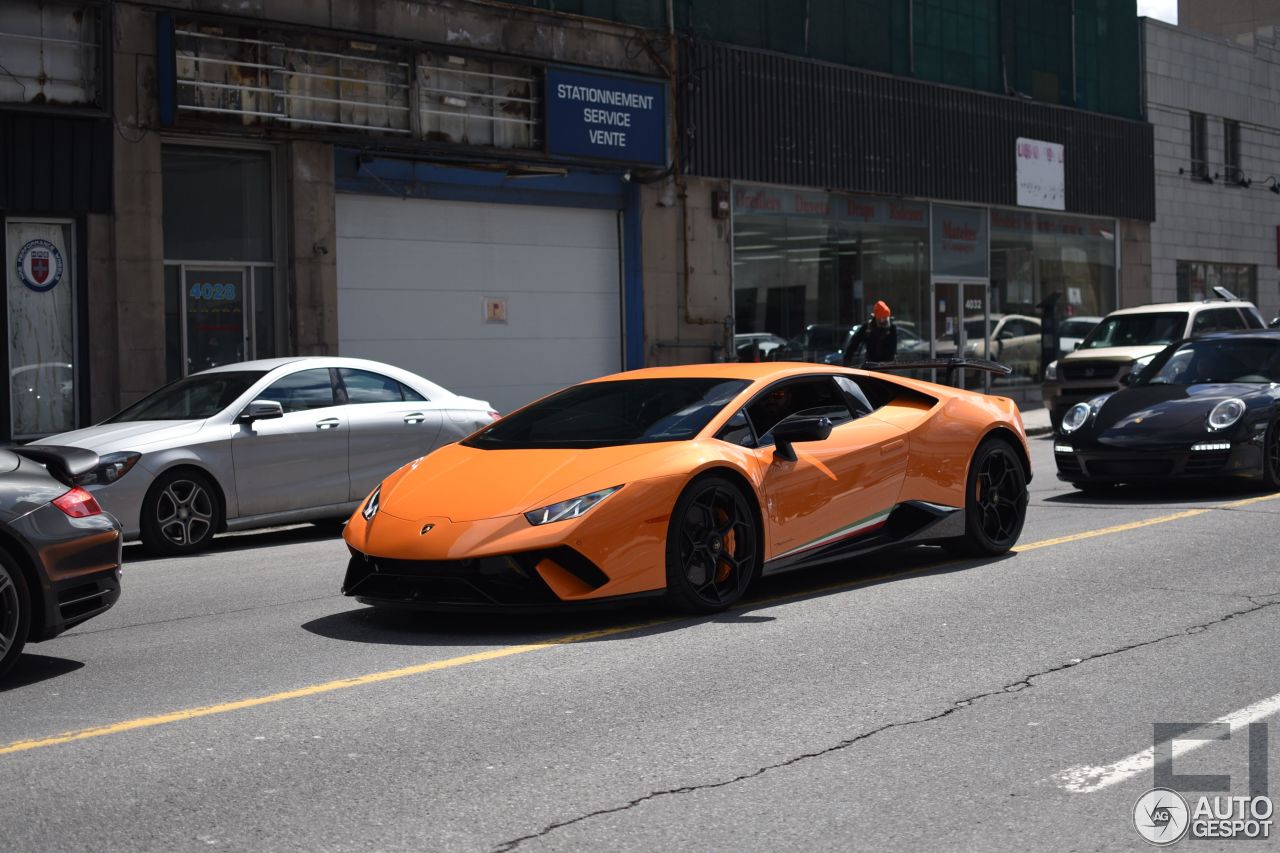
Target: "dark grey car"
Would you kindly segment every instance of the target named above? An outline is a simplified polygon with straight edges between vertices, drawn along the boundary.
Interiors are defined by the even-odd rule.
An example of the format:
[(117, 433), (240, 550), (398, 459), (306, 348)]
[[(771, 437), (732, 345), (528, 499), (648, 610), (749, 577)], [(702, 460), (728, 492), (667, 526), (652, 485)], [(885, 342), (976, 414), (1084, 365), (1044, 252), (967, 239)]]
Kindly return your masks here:
[(0, 449), (0, 677), (12, 667), (26, 643), (47, 640), (109, 609), (119, 597), (122, 538), (119, 522), (101, 509), (90, 493), (76, 484), (75, 479), (94, 470), (100, 462), (96, 453), (75, 448), (35, 446)]

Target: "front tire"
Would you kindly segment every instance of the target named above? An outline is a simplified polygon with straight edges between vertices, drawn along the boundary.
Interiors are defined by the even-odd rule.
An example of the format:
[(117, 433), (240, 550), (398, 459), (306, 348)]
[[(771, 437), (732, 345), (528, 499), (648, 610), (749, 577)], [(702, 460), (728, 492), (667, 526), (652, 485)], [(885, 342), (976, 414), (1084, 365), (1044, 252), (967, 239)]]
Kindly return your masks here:
[(7, 553), (0, 551), (0, 677), (4, 676), (13, 666), (22, 652), (29, 635), (31, 609), (30, 596), (24, 575)]
[(992, 438), (980, 445), (972, 460), (966, 482), (965, 520), (966, 532), (964, 536), (945, 543), (944, 547), (953, 554), (964, 557), (998, 556), (1011, 550), (1021, 534), (1029, 498), (1025, 471), (1016, 449), (1004, 438)]
[(178, 470), (162, 474), (152, 486), (143, 502), (141, 524), (142, 541), (149, 552), (162, 556), (179, 556), (198, 552), (207, 548), (222, 522), (222, 509), (218, 493), (208, 477), (196, 471)]
[(1264, 486), (1270, 491), (1280, 491), (1280, 419), (1272, 423), (1267, 433), (1264, 446), (1263, 473)]
[(687, 487), (678, 499), (669, 524), (666, 550), (667, 598), (674, 606), (687, 612), (712, 613), (724, 610), (739, 600), (756, 575), (760, 562), (760, 532), (753, 506), (737, 485), (726, 477), (712, 475), (697, 479)]

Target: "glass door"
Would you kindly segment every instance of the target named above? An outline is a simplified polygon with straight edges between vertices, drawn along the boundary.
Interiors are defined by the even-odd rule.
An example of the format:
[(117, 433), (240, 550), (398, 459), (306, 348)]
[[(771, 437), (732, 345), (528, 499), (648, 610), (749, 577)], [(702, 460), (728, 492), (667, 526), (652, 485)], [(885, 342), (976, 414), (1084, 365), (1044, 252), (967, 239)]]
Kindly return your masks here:
[(77, 408), (76, 361), (77, 348), (74, 225), (70, 220), (10, 220), (5, 223), (7, 283), (6, 290), (11, 437), (17, 439), (33, 438), (75, 429)]
[[(988, 358), (991, 351), (991, 324), (988, 300), (988, 283), (984, 281), (934, 281), (932, 289), (933, 313), (933, 355), (937, 358)], [(966, 371), (959, 370), (954, 373), (954, 381), (957, 387), (965, 388), (967, 378), (974, 387), (989, 390), (991, 375), (984, 372), (978, 377), (965, 377)]]
[(247, 271), (245, 267), (183, 266), (182, 290), (183, 298), (183, 332), (185, 340), (186, 371), (188, 375), (205, 369), (246, 360), (249, 339), (246, 321), (246, 293)]

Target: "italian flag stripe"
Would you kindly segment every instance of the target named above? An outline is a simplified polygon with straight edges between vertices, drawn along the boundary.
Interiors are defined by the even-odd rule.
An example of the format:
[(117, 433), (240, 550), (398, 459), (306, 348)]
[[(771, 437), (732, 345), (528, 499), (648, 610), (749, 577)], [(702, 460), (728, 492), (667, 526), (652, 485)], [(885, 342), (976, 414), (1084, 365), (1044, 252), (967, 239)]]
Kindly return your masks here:
[(834, 532), (776, 556), (771, 559), (779, 559), (817, 548), (853, 536), (871, 532), (884, 524), (893, 507), (855, 522)]

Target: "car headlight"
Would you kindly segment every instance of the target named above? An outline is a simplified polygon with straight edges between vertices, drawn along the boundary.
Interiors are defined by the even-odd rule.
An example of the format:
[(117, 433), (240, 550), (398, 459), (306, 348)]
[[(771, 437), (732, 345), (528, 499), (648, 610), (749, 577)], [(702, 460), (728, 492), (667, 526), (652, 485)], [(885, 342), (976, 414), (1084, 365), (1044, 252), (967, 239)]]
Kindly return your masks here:
[(137, 452), (114, 452), (101, 457), (98, 466), (91, 471), (77, 478), (76, 482), (82, 485), (108, 485), (117, 481), (127, 473), (137, 462), (142, 455)]
[(1055, 359), (1048, 364), (1045, 370), (1044, 379), (1047, 381), (1056, 381), (1058, 377), (1058, 363)]
[(563, 520), (578, 518), (612, 494), (620, 489), (619, 485), (578, 497), (526, 512), (525, 516), (529, 523), (535, 526)]
[(1246, 406), (1244, 402), (1237, 398), (1230, 398), (1217, 404), (1209, 414), (1207, 425), (1210, 430), (1222, 430), (1230, 427), (1239, 421), (1245, 412)]
[(1092, 412), (1091, 406), (1086, 403), (1077, 403), (1067, 410), (1063, 417), (1061, 424), (1061, 429), (1064, 434), (1074, 432), (1082, 427), (1088, 420)]
[(380, 496), (381, 484), (379, 484), (370, 495), (361, 511), (362, 517), (367, 520), (371, 520), (378, 512), (380, 505)]

